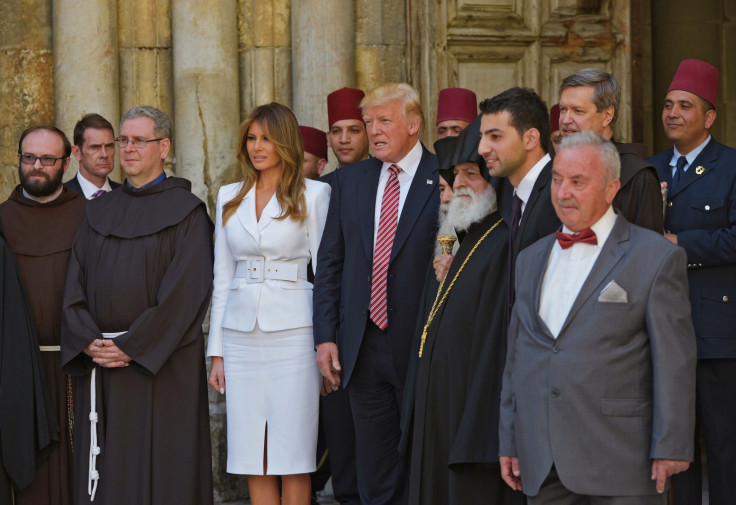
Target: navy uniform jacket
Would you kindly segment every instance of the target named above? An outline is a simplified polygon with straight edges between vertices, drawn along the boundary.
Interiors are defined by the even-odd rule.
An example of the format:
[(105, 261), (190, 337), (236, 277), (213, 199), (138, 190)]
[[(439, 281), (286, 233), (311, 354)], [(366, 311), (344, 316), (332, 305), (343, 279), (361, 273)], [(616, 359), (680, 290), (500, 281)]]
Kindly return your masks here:
[[(327, 220), (318, 254), (313, 296), (314, 308), (313, 328), (315, 344), (338, 341), (343, 385), (347, 385), (355, 365), (369, 315), (372, 270), (376, 195), (382, 162), (374, 157), (334, 172)], [(433, 255), (439, 205), (438, 177), (439, 171), (436, 157), (423, 146), (423, 153), (401, 213), (392, 249), (388, 272), (387, 296), (388, 312), (388, 331), (392, 345), (392, 354), (397, 375), (403, 382), (408, 365), (410, 348), (426, 272)]]
[[(712, 139), (689, 167), (675, 189), (668, 192), (665, 216), (665, 231), (678, 235), (678, 243), (687, 251), (688, 278), (693, 321), (696, 333), (699, 359), (736, 358), (736, 150), (725, 146)], [(672, 175), (669, 163), (673, 154), (673, 148), (649, 157), (649, 162), (657, 168), (660, 180), (671, 184)]]

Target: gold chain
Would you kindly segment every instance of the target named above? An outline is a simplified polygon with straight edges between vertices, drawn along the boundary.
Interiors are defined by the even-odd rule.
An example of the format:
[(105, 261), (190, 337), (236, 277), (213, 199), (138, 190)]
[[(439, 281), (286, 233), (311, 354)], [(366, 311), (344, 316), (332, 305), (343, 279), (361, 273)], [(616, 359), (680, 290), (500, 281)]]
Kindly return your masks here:
[(437, 294), (433, 303), (427, 322), (424, 326), (422, 334), (419, 353), (420, 359), (422, 356), (428, 330), (434, 319), (439, 309), (446, 299), (450, 291), (469, 260), (479, 246), (484, 240), (495, 228), (499, 226), (503, 219), (499, 219), (489, 230), (487, 230), (474, 246), (459, 268), (447, 289), (438, 303), (438, 299), (443, 287), (445, 279), (443, 279), (438, 288)]

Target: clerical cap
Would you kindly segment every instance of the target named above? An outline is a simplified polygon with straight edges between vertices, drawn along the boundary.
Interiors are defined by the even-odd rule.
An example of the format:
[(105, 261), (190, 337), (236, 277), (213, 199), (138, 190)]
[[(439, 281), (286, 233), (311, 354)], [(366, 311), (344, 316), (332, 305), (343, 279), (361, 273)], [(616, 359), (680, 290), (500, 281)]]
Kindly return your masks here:
[(314, 128), (306, 126), (298, 126), (302, 135), (304, 151), (312, 154), (320, 158), (327, 159), (327, 147), (326, 134), (324, 131)]
[(719, 71), (713, 66), (705, 61), (694, 59), (686, 59), (681, 62), (669, 87), (668, 92), (674, 90), (680, 90), (689, 92), (694, 94), (709, 102), (711, 105), (715, 106), (717, 100), (719, 76)]
[(483, 178), (490, 182), (490, 176), (489, 171), (482, 156), (478, 153), (478, 149), (480, 141), (480, 125), (482, 115), (477, 115), (465, 129), (461, 133), (457, 138), (458, 139), (452, 159), (452, 167), (462, 163), (476, 163)]
[(443, 121), (450, 120), (461, 120), (471, 122), (478, 114), (476, 94), (472, 91), (464, 88), (445, 88), (439, 92), (436, 124)]
[(358, 106), (366, 94), (359, 89), (344, 87), (329, 94), (327, 98), (328, 112), (328, 122), (330, 127), (337, 121), (348, 119), (363, 120), (362, 109)]
[(450, 136), (437, 140), (434, 144), (434, 149), (438, 160), (439, 172), (443, 179), (452, 187), (454, 180), (454, 174), (452, 162), (453, 155), (457, 144), (458, 137)]
[(550, 131), (552, 132), (560, 130), (559, 120), (560, 118), (560, 109), (559, 104), (555, 104), (550, 110), (550, 127), (551, 127)]

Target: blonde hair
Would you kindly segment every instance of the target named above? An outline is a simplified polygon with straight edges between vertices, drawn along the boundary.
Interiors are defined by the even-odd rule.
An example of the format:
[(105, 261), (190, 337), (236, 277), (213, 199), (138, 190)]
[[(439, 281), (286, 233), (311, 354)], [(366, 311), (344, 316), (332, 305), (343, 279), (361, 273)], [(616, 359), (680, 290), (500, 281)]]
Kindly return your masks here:
[(418, 135), (421, 135), (424, 125), (424, 116), (421, 106), (418, 92), (411, 86), (405, 83), (390, 83), (378, 87), (367, 93), (360, 103), (363, 115), (368, 107), (384, 105), (390, 102), (397, 101), (402, 102), (404, 118), (408, 121), (418, 119), (420, 123)]
[(281, 160), (282, 172), (276, 191), (277, 200), (283, 212), (277, 219), (282, 220), (288, 218), (302, 222), (306, 217), (305, 183), (302, 171), (303, 161), (303, 143), (296, 118), (290, 109), (280, 104), (274, 102), (255, 108), (240, 126), (240, 139), (237, 157), (240, 163), (243, 180), (243, 184), (235, 197), (223, 205), (223, 225), (234, 214), (247, 193), (255, 184), (259, 176), (248, 155), (246, 146), (248, 133), (251, 125), (256, 122), (268, 133), (269, 139), (274, 145), (277, 153)]

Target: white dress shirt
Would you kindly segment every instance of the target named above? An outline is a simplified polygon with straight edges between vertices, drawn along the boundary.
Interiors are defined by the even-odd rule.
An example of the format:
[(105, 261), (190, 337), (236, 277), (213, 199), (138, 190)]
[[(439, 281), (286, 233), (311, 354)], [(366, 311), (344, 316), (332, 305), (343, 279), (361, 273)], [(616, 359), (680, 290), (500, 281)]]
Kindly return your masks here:
[(538, 177), (542, 170), (551, 159), (550, 154), (545, 154), (531, 169), (525, 176), (514, 191), (514, 194), (522, 200), (522, 206), (521, 208), (522, 216), (524, 211)]
[(87, 200), (91, 200), (95, 192), (99, 190), (103, 190), (107, 192), (112, 190), (108, 177), (102, 187), (98, 187), (91, 182), (86, 179), (79, 171), (76, 176), (84, 195)]
[[(556, 339), (585, 281), (591, 272), (592, 268), (616, 221), (616, 215), (611, 206), (607, 212), (590, 228), (596, 233), (597, 245), (582, 243), (577, 243), (563, 250), (556, 239), (551, 251), (541, 289), (540, 304), (538, 313)], [(563, 226), (563, 232), (572, 233), (567, 227)]]
[[(415, 145), (403, 159), (396, 164), (400, 169), (398, 176), (400, 187), (400, 193), (398, 211), (398, 218), (400, 218), (404, 203), (408, 194), (412, 181), (422, 157), (423, 151), (421, 143), (418, 140)], [(382, 165), (376, 194), (374, 224), (374, 250), (377, 237), (380, 219), (382, 201), (384, 190), (390, 174), (388, 169), (395, 163), (390, 163), (384, 162)]]

